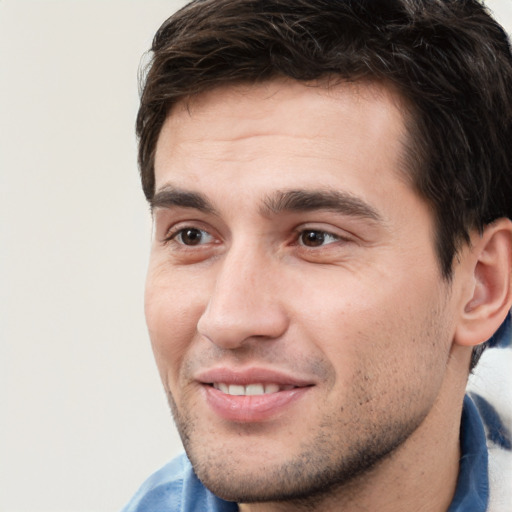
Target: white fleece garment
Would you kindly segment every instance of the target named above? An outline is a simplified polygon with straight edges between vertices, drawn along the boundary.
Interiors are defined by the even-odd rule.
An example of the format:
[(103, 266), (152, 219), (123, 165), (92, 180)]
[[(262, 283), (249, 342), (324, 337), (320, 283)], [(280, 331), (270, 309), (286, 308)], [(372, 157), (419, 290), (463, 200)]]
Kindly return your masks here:
[[(503, 431), (510, 441), (512, 430), (512, 347), (509, 343), (508, 348), (495, 348), (487, 349), (483, 354), (474, 372), (469, 379), (467, 389), (469, 394), (475, 393), (486, 400), (495, 410), (498, 414), (504, 427)], [(512, 451), (489, 439), (489, 428), (485, 425), (486, 433), (488, 437), (490, 498), (488, 512), (512, 512)]]

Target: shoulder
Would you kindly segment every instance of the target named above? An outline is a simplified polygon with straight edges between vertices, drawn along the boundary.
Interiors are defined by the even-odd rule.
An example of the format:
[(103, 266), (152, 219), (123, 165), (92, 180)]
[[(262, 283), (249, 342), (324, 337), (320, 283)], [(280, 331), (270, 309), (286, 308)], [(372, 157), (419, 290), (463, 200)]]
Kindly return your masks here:
[(180, 504), (184, 481), (189, 478), (187, 465), (188, 461), (184, 456), (179, 456), (150, 476), (143, 484), (128, 504), (123, 510), (123, 512), (136, 512), (151, 511), (155, 512), (167, 510), (181, 510)]
[(227, 502), (216, 497), (207, 489), (203, 485), (196, 476), (187, 457), (183, 454), (167, 464), (148, 478), (126, 506), (122, 512), (234, 512), (238, 510), (237, 504)]

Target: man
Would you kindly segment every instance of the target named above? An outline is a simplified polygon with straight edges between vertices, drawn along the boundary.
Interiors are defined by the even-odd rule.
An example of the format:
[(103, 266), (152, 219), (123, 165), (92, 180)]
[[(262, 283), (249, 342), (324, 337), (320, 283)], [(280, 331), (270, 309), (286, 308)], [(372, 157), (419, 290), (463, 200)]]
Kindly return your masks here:
[(512, 58), (506, 35), (476, 0), (455, 1), (411, 0), (366, 1), (332, 0), (207, 0), (193, 2), (166, 21), (155, 36), (137, 123), (142, 184), (153, 213), (154, 232), (146, 291), (146, 318), (159, 371), (186, 453), (150, 478), (125, 511), (277, 511), (302, 510), (467, 512), (511, 509), (507, 497), (490, 487), (484, 425), (475, 404), (465, 393), (468, 376), (484, 345), (505, 321), (512, 304)]

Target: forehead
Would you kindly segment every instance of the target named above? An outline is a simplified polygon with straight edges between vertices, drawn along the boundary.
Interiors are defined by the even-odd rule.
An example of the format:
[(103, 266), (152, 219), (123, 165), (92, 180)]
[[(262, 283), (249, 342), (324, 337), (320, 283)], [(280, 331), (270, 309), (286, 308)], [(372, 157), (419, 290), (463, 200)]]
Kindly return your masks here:
[(265, 183), (270, 187), (289, 187), (291, 180), (315, 183), (319, 186), (331, 187), (339, 185), (340, 177), (349, 189), (364, 175), (369, 184), (373, 179), (376, 186), (385, 173), (393, 172), (395, 178), (401, 174), (406, 136), (401, 98), (392, 88), (376, 83), (363, 82), (330, 84), (326, 81), (306, 83), (283, 79), (249, 85), (242, 84), (225, 86), (182, 100), (175, 105), (165, 121), (158, 140), (155, 159), (156, 191), (170, 182), (179, 186), (195, 183), (202, 186), (225, 179), (232, 188), (241, 178), (255, 185)]
[[(331, 122), (335, 116), (352, 117), (352, 123), (358, 120), (351, 114), (356, 114), (362, 124), (369, 120), (365, 128), (371, 131), (373, 126), (378, 130), (382, 123), (402, 125), (405, 102), (392, 86), (378, 82), (363, 81), (349, 82), (339, 80), (335, 82), (327, 79), (304, 82), (283, 78), (251, 84), (236, 84), (219, 86), (205, 92), (179, 100), (170, 111), (160, 134), (161, 141), (163, 132), (179, 131), (184, 136), (191, 135), (190, 130), (197, 136), (206, 136), (214, 138), (218, 135), (236, 131), (238, 136), (243, 136), (246, 128), (250, 134), (256, 130), (262, 133), (271, 133), (273, 126), (268, 122), (279, 120), (279, 129), (285, 125), (289, 134), (299, 134), (304, 127), (301, 119)], [(307, 133), (312, 137), (322, 132), (322, 124), (307, 124)], [(215, 123), (216, 132), (207, 132), (210, 123)]]

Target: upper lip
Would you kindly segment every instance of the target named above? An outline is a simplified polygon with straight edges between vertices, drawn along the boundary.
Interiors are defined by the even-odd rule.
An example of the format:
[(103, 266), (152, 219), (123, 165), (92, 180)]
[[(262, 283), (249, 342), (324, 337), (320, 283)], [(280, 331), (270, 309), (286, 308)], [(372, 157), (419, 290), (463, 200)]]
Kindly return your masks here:
[(225, 367), (217, 367), (200, 371), (196, 374), (195, 379), (203, 384), (222, 383), (240, 385), (247, 385), (255, 383), (266, 384), (277, 384), (283, 386), (289, 386), (300, 387), (311, 386), (315, 382), (293, 376), (281, 371), (267, 368), (252, 367), (243, 369), (237, 369)]

